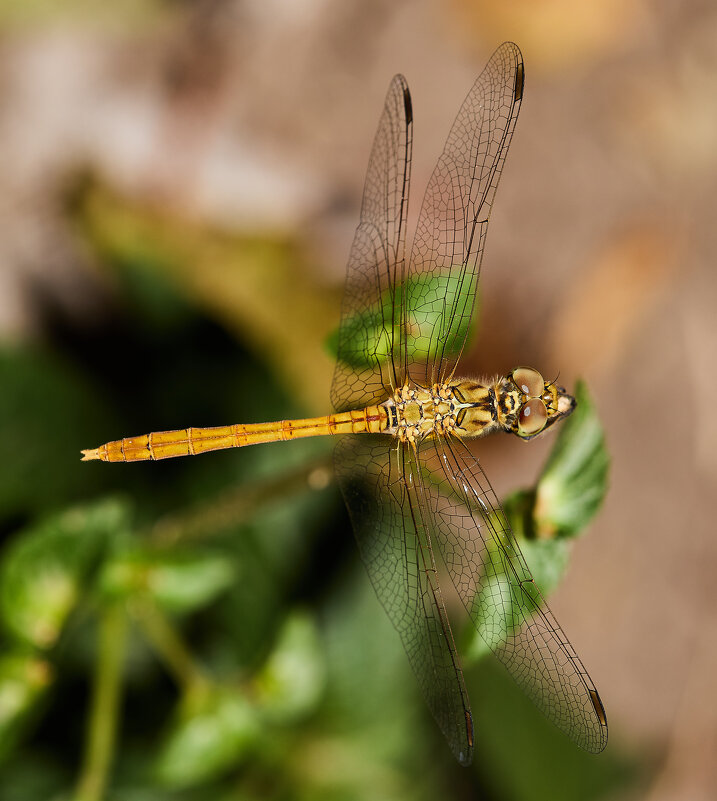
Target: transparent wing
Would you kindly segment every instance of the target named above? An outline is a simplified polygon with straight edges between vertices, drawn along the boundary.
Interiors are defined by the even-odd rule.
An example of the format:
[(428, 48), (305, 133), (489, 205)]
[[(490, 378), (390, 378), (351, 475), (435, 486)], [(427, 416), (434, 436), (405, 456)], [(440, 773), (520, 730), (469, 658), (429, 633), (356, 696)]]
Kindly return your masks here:
[(404, 279), (405, 257), (405, 225), (410, 175), (412, 116), (410, 95), (404, 76), (396, 75), (390, 84), (370, 156), (365, 183), (360, 220), (350, 252), (338, 339), (337, 361), (330, 398), (337, 411), (359, 408), (385, 399), (397, 385), (392, 358), (399, 330), (399, 297), (396, 289)]
[(449, 377), (462, 351), (469, 331), (477, 290), (481, 260), (493, 200), (516, 123), (522, 99), (524, 71), (521, 53), (515, 44), (506, 42), (497, 49), (467, 95), (457, 115), (425, 193), (409, 263), (408, 279), (403, 288), (403, 331), (415, 331), (419, 334), (404, 341), (402, 354), (404, 361), (401, 371), (426, 386)]
[(591, 752), (600, 752), (607, 743), (607, 726), (605, 712), (596, 689), (580, 659), (549, 609), (536, 585), (499, 501), (478, 462), (460, 440), (425, 440), (419, 447), (421, 466), (420, 478), (431, 511), (435, 542), (448, 572), (476, 628), (519, 685), (548, 718), (582, 748)]
[(415, 479), (417, 468), (413, 451), (404, 445), (391, 447), (385, 436), (346, 436), (337, 443), (335, 453), (336, 472), (350, 515), (361, 555), (379, 600), (399, 634), (425, 699), (457, 759), (465, 765), (471, 761), (473, 746), (472, 718), (462, 673), (438, 583), (427, 520), (430, 511)]

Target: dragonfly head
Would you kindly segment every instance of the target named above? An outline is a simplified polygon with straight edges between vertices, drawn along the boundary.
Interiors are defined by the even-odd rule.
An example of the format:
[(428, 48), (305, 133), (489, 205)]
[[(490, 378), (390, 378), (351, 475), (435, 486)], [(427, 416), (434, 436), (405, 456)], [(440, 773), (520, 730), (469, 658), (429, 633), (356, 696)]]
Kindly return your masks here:
[(498, 406), (502, 427), (527, 441), (543, 433), (557, 421), (567, 416), (575, 409), (576, 400), (561, 387), (552, 382), (546, 382), (538, 371), (525, 367), (518, 367), (498, 382), (499, 401)]

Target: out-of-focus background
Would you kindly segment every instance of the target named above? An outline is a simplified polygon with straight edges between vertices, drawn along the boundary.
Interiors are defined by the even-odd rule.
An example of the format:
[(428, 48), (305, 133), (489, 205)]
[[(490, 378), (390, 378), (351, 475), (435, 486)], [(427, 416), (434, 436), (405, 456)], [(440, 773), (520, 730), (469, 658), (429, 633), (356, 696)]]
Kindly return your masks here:
[[(4, 799), (471, 798), (708, 799), (717, 793), (717, 711), (712, 699), (717, 673), (717, 546), (712, 505), (717, 469), (715, 254), (717, 246), (717, 8), (710, 2), (653, 0), (389, 2), (385, 0), (138, 0), (113, 5), (94, 0), (2, 0), (0, 8), (0, 604), (4, 628), (0, 661), (0, 796)], [(497, 45), (507, 38), (521, 45), (526, 63), (526, 96), (497, 197), (483, 265), (481, 320), (465, 371), (485, 375), (530, 363), (569, 386), (583, 376), (599, 409), (612, 459), (610, 492), (600, 515), (574, 549), (570, 572), (550, 604), (602, 692), (611, 728), (609, 748), (598, 757), (583, 754), (543, 720), (490, 660), (466, 669), (478, 729), (475, 765), (464, 771), (452, 759), (418, 694), (399, 643), (366, 581), (330, 470), (327, 443), (296, 442), (147, 465), (80, 464), (78, 450), (146, 431), (327, 413), (332, 363), (324, 342), (338, 322), (345, 264), (359, 208), (364, 170), (388, 81), (399, 70), (408, 77), (415, 106), (412, 216), (463, 96)], [(475, 449), (500, 495), (532, 482), (551, 445), (496, 437)]]

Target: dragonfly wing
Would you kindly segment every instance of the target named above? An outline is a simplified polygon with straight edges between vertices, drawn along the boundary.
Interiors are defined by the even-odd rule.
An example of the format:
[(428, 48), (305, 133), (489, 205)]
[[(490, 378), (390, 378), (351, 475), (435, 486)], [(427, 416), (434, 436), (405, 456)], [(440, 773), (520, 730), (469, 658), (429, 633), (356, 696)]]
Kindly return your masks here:
[(549, 609), (536, 585), (503, 510), (479, 463), (461, 440), (425, 440), (419, 448), (423, 485), (427, 488), (437, 546), (450, 576), (476, 628), (519, 685), (541, 710), (551, 720), (582, 748), (591, 752), (601, 752), (607, 743), (607, 725), (605, 712), (596, 689), (580, 659)]
[(335, 454), (336, 472), (351, 518), (360, 553), (379, 599), (400, 636), (412, 667), (431, 712), (445, 735), (456, 758), (463, 764), (470, 764), (473, 747), (473, 734), (471, 712), (460, 665), (437, 579), (427, 519), (431, 514), (414, 480), (416, 474), (415, 453), (405, 445), (389, 449), (385, 437), (364, 435), (343, 437), (337, 444)]
[(402, 329), (411, 333), (403, 344), (404, 370), (427, 387), (450, 375), (463, 349), (471, 323), (488, 223), (496, 190), (516, 123), (522, 99), (524, 70), (521, 52), (515, 44), (506, 42), (497, 49), (467, 95), (457, 115), (425, 193), (413, 245), (403, 307), (405, 318)]
[(412, 115), (410, 94), (404, 76), (396, 75), (390, 84), (370, 156), (365, 183), (360, 220), (349, 257), (337, 351), (338, 358), (331, 391), (331, 400), (337, 411), (359, 408), (385, 399), (397, 385), (392, 360), (400, 317), (397, 290), (404, 278), (405, 256), (405, 224), (410, 176)]

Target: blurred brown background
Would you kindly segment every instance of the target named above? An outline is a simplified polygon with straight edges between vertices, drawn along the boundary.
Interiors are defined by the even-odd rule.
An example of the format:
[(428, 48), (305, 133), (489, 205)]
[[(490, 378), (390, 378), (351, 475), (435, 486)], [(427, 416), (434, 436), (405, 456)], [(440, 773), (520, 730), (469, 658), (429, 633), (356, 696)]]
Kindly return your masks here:
[[(299, 241), (302, 258), (272, 270), (250, 263), (228, 270), (223, 252), (194, 252), (170, 278), (270, 365), (310, 415), (327, 411), (332, 366), (321, 342), (337, 323), (345, 263), (359, 209), (364, 169), (388, 81), (396, 71), (406, 74), (413, 94), (415, 122), (412, 217), (459, 103), (494, 48), (507, 38), (520, 44), (526, 63), (526, 88), (522, 111), (497, 197), (483, 265), (482, 325), (466, 366), (475, 373), (493, 373), (525, 362), (571, 386), (577, 377), (586, 378), (603, 420), (613, 463), (607, 504), (575, 551), (570, 573), (551, 605), (593, 675), (607, 708), (613, 743), (651, 764), (648, 780), (619, 797), (665, 800), (713, 798), (717, 790), (717, 712), (712, 700), (717, 674), (717, 555), (712, 494), (717, 476), (717, 392), (714, 254), (717, 249), (717, 5), (699, 0), (444, 2), (225, 0), (107, 4), (85, 0), (14, 2), (0, 2), (0, 335), (6, 343), (41, 342), (48, 335), (40, 314), (48, 302), (90, 329), (112, 303), (113, 280), (75, 235), (66, 197), (78, 175), (90, 175), (102, 191), (152, 210), (158, 226), (169, 223), (187, 231), (215, 230)], [(531, 480), (550, 446), (497, 439), (478, 450), (499, 493)], [(231, 420), (185, 420), (185, 425), (220, 424)], [(107, 439), (140, 432), (109, 431)], [(496, 326), (507, 315), (510, 331)]]

